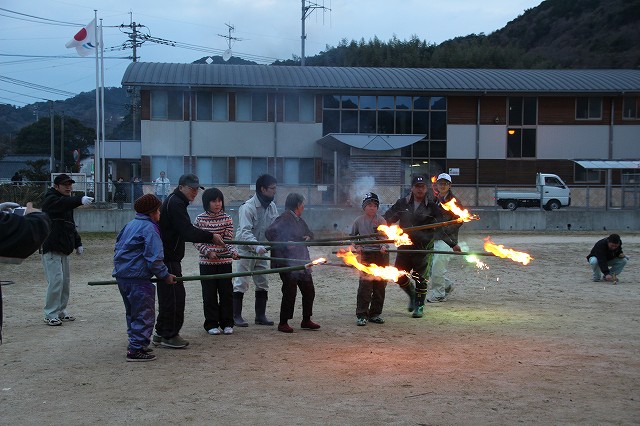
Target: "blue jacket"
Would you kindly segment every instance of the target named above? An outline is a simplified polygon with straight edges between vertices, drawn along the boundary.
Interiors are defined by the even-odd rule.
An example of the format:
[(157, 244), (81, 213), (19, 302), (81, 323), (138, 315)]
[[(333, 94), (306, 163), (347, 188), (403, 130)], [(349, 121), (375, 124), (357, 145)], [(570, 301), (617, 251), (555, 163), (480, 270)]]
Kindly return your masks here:
[(169, 274), (167, 267), (163, 264), (164, 254), (162, 242), (158, 228), (148, 215), (136, 214), (135, 218), (124, 227), (117, 237), (114, 253), (114, 268), (112, 276), (118, 278), (150, 280), (154, 275), (160, 279), (166, 278)]

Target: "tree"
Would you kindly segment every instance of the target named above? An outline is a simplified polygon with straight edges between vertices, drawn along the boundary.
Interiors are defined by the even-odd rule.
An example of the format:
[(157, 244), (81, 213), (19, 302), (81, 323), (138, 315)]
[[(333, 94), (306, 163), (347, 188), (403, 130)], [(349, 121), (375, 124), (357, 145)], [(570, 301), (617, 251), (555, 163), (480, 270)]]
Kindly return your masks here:
[[(50, 155), (51, 147), (50, 143), (51, 139), (51, 131), (50, 118), (45, 117), (40, 119), (35, 123), (25, 127), (20, 130), (16, 138), (15, 145), (15, 152), (18, 154), (31, 154)], [(64, 171), (71, 171), (74, 165), (73, 152), (76, 148), (80, 151), (81, 155), (86, 155), (88, 146), (93, 146), (95, 139), (95, 130), (85, 126), (77, 119), (70, 117), (65, 117), (64, 122)], [(54, 157), (58, 162), (60, 158), (60, 130), (61, 118), (57, 114), (54, 118)]]

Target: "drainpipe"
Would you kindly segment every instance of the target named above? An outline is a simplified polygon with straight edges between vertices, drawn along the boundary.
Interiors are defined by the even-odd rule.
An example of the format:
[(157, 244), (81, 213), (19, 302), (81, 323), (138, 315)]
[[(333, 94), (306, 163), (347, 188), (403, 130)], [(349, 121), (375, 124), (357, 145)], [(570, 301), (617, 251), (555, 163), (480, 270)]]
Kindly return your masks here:
[(192, 124), (193, 120), (192, 115), (192, 89), (189, 85), (189, 98), (188, 96), (189, 104), (189, 120), (188, 143), (189, 167), (188, 173), (194, 173), (192, 154)]
[(476, 206), (479, 205), (479, 147), (480, 141), (479, 143), (480, 121), (480, 96), (478, 96), (477, 101), (477, 107), (476, 130), (475, 146), (476, 150), (475, 154), (476, 164), (476, 197), (475, 195), (476, 202)]
[(274, 117), (273, 136), (274, 154), (273, 152), (274, 158), (274, 171), (273, 173), (277, 180), (277, 154), (278, 156), (277, 147), (278, 143), (277, 124), (277, 116), (278, 92), (278, 88), (275, 88), (274, 103)]
[[(608, 159), (613, 161), (613, 136), (614, 114), (614, 108), (615, 100), (612, 96), (611, 101), (610, 121), (608, 139)], [(607, 172), (606, 185), (606, 204), (605, 209), (609, 210), (611, 203), (611, 197), (612, 169), (608, 167)]]

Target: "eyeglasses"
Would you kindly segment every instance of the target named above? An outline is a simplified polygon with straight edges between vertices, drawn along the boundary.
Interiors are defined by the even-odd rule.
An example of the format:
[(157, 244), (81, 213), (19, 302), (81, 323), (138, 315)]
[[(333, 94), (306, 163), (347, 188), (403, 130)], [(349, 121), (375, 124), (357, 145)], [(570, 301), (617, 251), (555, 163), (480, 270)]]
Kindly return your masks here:
[(268, 190), (276, 190), (277, 187), (274, 185), (272, 186), (267, 187)]

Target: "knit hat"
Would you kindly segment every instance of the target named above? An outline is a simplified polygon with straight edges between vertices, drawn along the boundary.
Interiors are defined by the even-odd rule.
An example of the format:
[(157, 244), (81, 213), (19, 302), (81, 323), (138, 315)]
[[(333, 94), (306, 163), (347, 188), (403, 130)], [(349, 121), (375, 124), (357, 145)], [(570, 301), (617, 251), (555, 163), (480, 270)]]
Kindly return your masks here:
[(378, 195), (372, 192), (370, 192), (365, 194), (362, 201), (362, 208), (364, 209), (366, 205), (370, 203), (374, 203), (378, 208), (379, 206), (379, 200)]
[(146, 194), (136, 199), (134, 204), (134, 208), (137, 213), (145, 214), (149, 214), (157, 210), (161, 206), (161, 202), (155, 195), (151, 194)]

